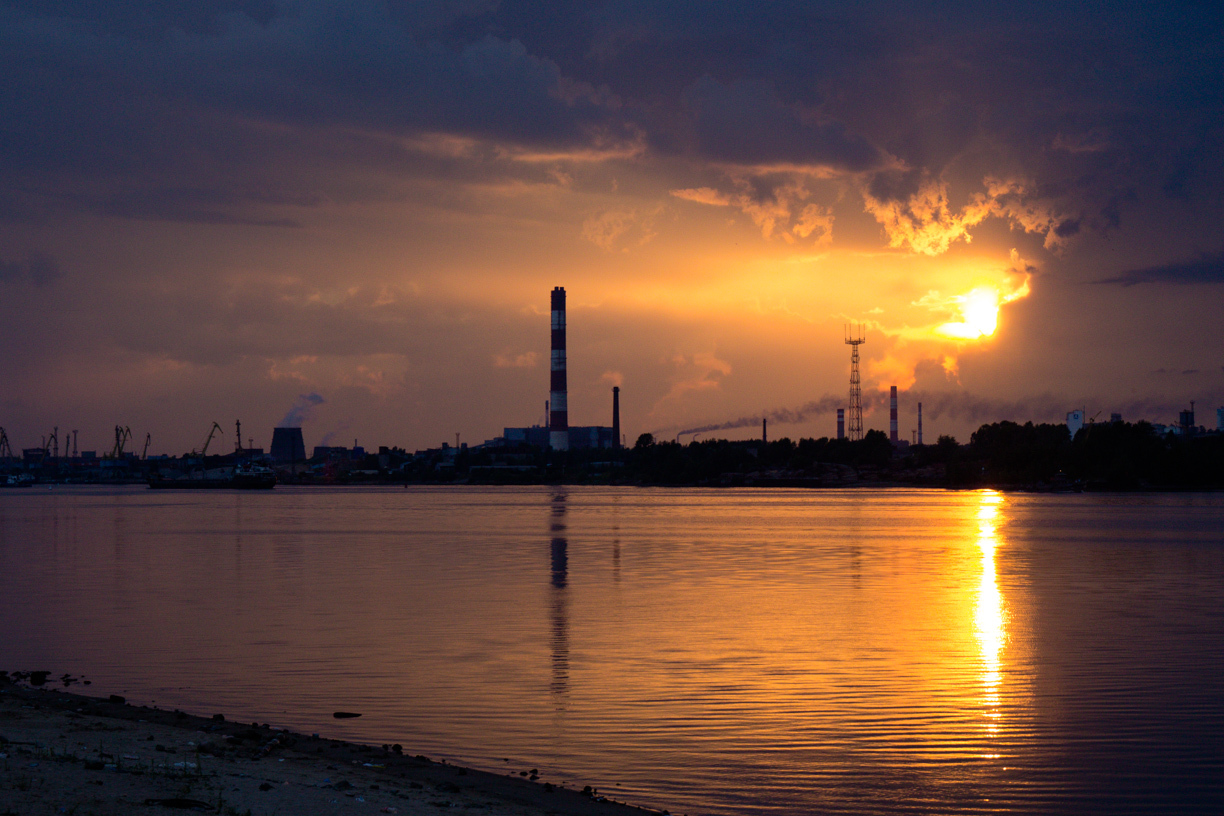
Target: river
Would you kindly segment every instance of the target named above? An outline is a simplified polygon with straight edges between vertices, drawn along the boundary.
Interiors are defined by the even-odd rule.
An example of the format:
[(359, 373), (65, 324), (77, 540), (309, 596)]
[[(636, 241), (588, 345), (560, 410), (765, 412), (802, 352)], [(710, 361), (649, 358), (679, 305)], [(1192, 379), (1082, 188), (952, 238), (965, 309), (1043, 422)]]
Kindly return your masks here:
[[(1224, 813), (1224, 495), (1038, 495), (928, 490), (729, 490), (604, 488), (293, 488), (262, 492), (179, 492), (58, 486), (0, 491), (0, 668), (75, 673), (93, 681), (87, 692), (372, 743), (402, 743), (406, 751), (502, 772), (538, 769), (543, 781), (596, 787), (615, 799), (687, 814), (937, 813)], [(362, 713), (359, 719), (335, 720), (336, 709)]]

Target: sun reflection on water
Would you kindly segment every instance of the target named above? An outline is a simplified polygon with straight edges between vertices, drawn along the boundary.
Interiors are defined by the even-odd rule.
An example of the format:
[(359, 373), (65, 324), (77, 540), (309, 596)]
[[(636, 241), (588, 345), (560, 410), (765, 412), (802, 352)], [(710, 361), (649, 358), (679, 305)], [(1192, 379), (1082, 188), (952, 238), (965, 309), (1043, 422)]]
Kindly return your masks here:
[(987, 720), (987, 729), (992, 735), (998, 731), (1000, 715), (1001, 653), (1007, 639), (1007, 615), (996, 579), (995, 554), (999, 543), (997, 526), (999, 513), (1004, 504), (1004, 495), (994, 491), (982, 491), (977, 516), (979, 525), (977, 542), (981, 551), (982, 571), (974, 617), (975, 633), (978, 641), (981, 661), (982, 707)]

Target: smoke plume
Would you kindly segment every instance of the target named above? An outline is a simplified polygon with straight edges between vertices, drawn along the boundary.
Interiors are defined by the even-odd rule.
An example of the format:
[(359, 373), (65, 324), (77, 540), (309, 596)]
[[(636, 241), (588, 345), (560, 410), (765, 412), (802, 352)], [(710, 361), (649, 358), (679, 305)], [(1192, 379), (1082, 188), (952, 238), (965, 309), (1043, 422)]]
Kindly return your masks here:
[[(786, 408), (776, 409), (751, 416), (740, 417), (729, 421), (684, 429), (678, 432), (678, 436), (691, 434), (758, 426), (766, 419), (773, 424), (796, 424), (806, 421), (811, 415), (831, 413), (839, 407), (846, 407), (847, 401), (845, 396), (826, 395), (817, 400), (811, 401), (796, 408)], [(872, 393), (863, 393), (863, 405), (865, 409), (883, 401), (883, 396)]]
[(279, 423), (277, 427), (301, 427), (309, 417), (315, 407), (325, 402), (324, 398), (317, 393), (298, 395), (293, 405), (284, 417)]

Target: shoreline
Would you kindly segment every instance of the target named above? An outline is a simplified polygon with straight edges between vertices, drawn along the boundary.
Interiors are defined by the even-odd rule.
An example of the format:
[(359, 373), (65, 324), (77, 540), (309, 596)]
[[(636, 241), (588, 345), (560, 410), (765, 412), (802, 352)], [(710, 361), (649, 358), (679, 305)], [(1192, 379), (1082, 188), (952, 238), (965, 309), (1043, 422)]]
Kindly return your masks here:
[[(971, 484), (922, 483), (861, 480), (839, 484), (815, 484), (798, 480), (764, 480), (737, 484), (693, 482), (681, 483), (553, 481), (516, 482), (450, 481), (424, 482), (374, 481), (332, 482), (300, 482), (278, 483), (280, 488), (384, 488), (389, 489), (428, 488), (612, 487), (646, 489), (696, 489), (723, 490), (740, 489), (755, 490), (796, 489), (812, 492), (851, 490), (926, 490), (948, 492), (991, 490), (1007, 493), (1054, 495), (1084, 494), (1114, 496), (1135, 495), (1224, 493), (1224, 485), (1155, 485), (1114, 489), (1087, 486), (1076, 489), (1056, 488), (1048, 485), (1007, 482)], [(106, 482), (36, 482), (24, 487), (70, 487), (101, 488), (147, 486), (147, 481), (116, 481)], [(207, 492), (212, 494), (247, 493), (252, 491), (239, 488), (183, 488), (173, 492), (182, 493)]]
[(575, 790), (541, 780), (534, 771), (516, 769), (505, 775), (435, 761), (394, 744), (377, 747), (308, 735), (256, 723), (235, 723), (218, 714), (208, 717), (149, 706), (131, 705), (117, 695), (104, 698), (16, 683), (0, 673), (0, 816), (75, 813), (101, 816), (174, 810), (248, 816), (399, 813), (417, 816), (454, 808), (515, 816), (663, 816), (668, 813), (615, 802), (594, 789)]

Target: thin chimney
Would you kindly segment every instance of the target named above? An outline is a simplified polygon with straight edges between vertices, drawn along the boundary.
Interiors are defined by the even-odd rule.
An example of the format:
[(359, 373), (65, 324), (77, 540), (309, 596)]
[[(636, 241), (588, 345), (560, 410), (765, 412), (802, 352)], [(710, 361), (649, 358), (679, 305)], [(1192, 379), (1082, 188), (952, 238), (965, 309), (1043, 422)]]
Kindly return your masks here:
[(614, 449), (620, 449), (621, 445), (620, 419), (619, 398), (619, 394), (620, 388), (615, 385), (612, 390), (613, 394), (613, 414), (612, 418), (613, 446)]
[(897, 386), (894, 385), (890, 387), (890, 440), (895, 446), (898, 442), (898, 397)]

